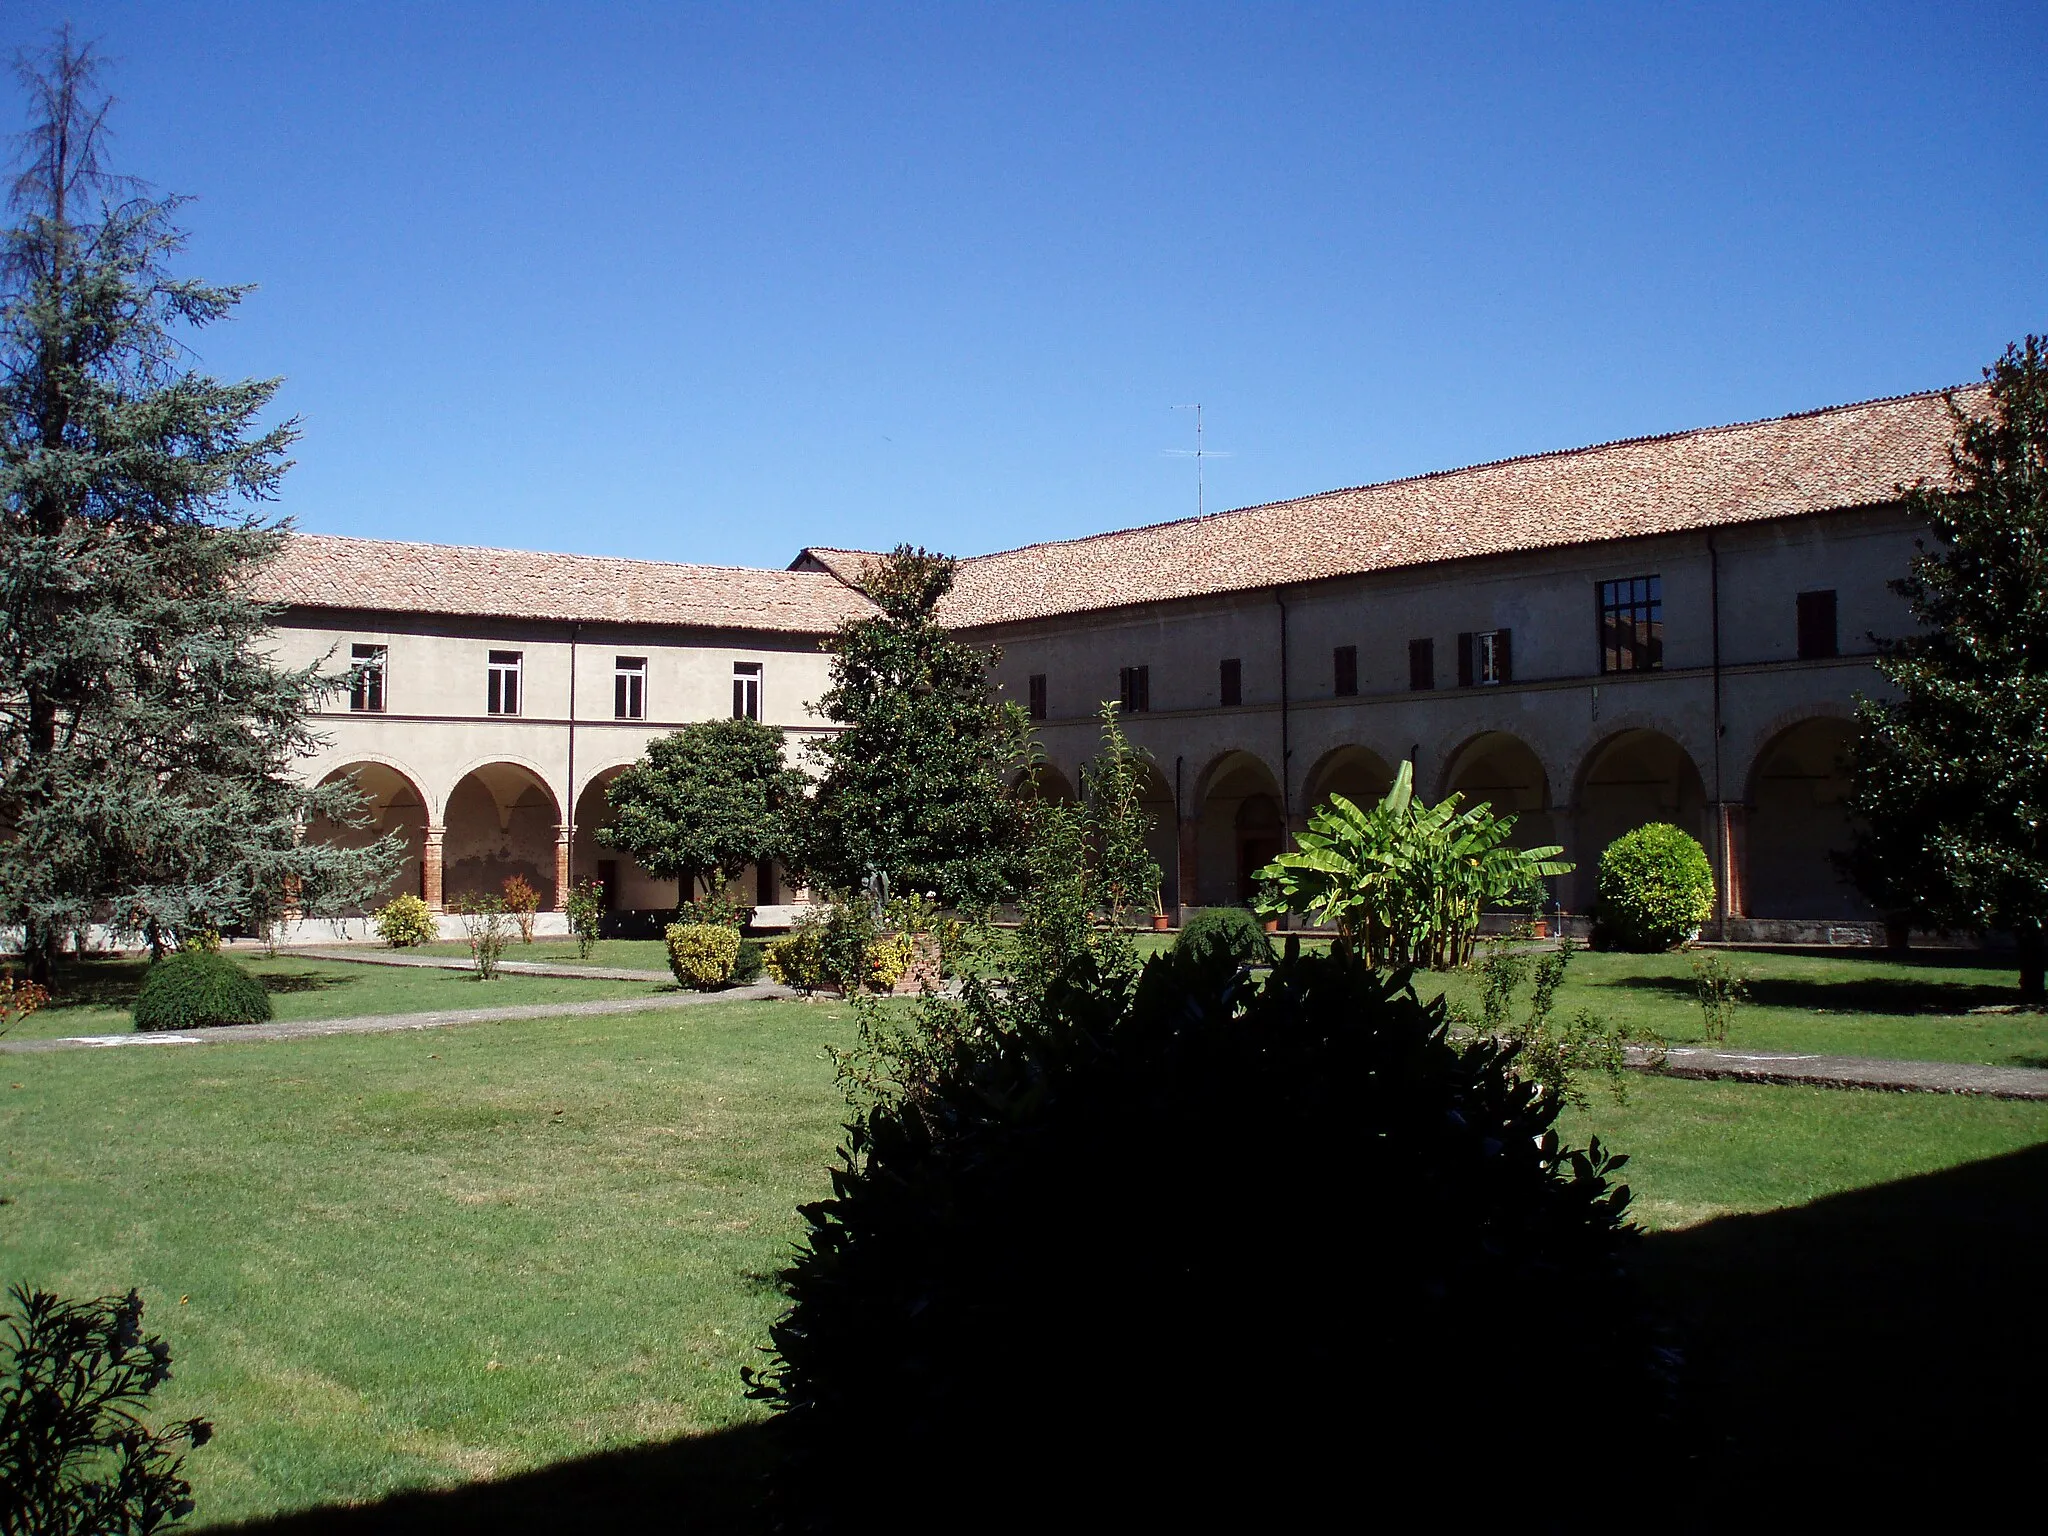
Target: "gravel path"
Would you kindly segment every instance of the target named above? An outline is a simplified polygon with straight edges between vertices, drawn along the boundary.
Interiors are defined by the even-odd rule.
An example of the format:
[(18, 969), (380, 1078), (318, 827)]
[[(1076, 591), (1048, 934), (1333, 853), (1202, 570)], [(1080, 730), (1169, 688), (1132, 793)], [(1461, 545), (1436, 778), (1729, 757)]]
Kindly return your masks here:
[(64, 1050), (194, 1044), (246, 1041), (285, 1041), (319, 1036), (419, 1030), (474, 1023), (628, 1014), (737, 1001), (797, 997), (791, 989), (765, 984), (711, 993), (679, 992), (636, 998), (363, 1016), (198, 1029), (173, 1033), (136, 1033), (0, 1042), (0, 1053), (25, 1054)]

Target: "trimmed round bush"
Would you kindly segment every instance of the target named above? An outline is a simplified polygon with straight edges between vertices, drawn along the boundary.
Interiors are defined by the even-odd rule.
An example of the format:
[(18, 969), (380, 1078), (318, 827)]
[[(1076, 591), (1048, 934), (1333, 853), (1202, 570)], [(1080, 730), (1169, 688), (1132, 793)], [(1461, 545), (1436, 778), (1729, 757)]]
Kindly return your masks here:
[(270, 997), (259, 979), (218, 951), (181, 950), (149, 967), (132, 1008), (133, 1023), (138, 1031), (167, 1031), (266, 1022), (273, 1016)]
[(1174, 950), (1203, 963), (1220, 958), (1227, 959), (1233, 965), (1268, 966), (1274, 963), (1274, 948), (1259, 919), (1243, 907), (1212, 907), (1199, 910), (1186, 921)]
[(424, 900), (416, 895), (399, 895), (373, 915), (372, 922), (381, 939), (392, 948), (413, 947), (431, 942), (439, 936), (435, 916)]
[(773, 981), (806, 992), (813, 992), (827, 985), (828, 979), (822, 922), (800, 923), (792, 932), (767, 942), (763, 956), (764, 968)]
[(666, 927), (665, 938), (670, 967), (679, 982), (699, 990), (712, 990), (725, 985), (732, 979), (742, 942), (738, 930), (723, 924), (678, 923)]
[(1607, 846), (1598, 863), (1596, 920), (1603, 942), (1636, 952), (1661, 952), (1693, 938), (1712, 914), (1716, 886), (1707, 854), (1699, 842), (1676, 826), (1655, 822), (1626, 833)]
[[(778, 1479), (779, 1525), (797, 1531), (872, 1529), (879, 1496), (900, 1512), (972, 1509), (977, 1529), (1043, 1531), (1102, 1510), (1146, 1528), (1213, 1528), (1221, 1510), (1252, 1506), (1251, 1529), (1316, 1522), (1366, 1489), (1389, 1510), (1413, 1497), (1515, 1530), (1558, 1468), (1560, 1426), (1654, 1424), (1669, 1404), (1669, 1362), (1626, 1259), (1637, 1238), (1611, 1153), (1561, 1148), (1555, 1125), (1562, 1101), (1519, 1079), (1508, 1045), (1449, 1040), (1445, 1007), (1346, 956), (1304, 956), (1295, 945), (1261, 986), (1239, 986), (1234, 964), (1175, 952), (1151, 960), (1138, 984), (1080, 980), (1028, 1015), (964, 1013), (958, 1041), (916, 1093), (872, 1107), (851, 1124), (831, 1197), (801, 1208), (809, 1236), (783, 1281), (792, 1307), (771, 1332), (776, 1357), (750, 1388), (778, 1408), (789, 1456)], [(914, 1487), (877, 1494), (875, 1467), (916, 1467)], [(1460, 1426), (1495, 1415), (1512, 1429), (1476, 1442)]]

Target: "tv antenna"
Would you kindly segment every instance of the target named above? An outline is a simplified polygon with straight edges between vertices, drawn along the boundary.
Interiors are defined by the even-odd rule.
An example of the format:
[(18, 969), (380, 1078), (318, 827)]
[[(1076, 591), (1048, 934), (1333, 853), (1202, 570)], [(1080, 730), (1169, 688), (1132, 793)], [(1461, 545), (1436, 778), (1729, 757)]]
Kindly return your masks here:
[(1172, 449), (1165, 451), (1168, 456), (1194, 458), (1197, 470), (1197, 517), (1205, 514), (1204, 460), (1209, 457), (1228, 457), (1227, 453), (1206, 450), (1204, 432), (1204, 406), (1200, 403), (1170, 406), (1174, 410), (1190, 410), (1195, 413), (1196, 427), (1196, 446), (1194, 450)]

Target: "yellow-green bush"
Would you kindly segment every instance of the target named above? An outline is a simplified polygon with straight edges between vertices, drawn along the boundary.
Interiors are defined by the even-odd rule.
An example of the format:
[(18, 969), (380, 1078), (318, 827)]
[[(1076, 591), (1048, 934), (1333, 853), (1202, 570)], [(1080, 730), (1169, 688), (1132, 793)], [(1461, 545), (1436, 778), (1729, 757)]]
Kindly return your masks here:
[(909, 932), (882, 935), (871, 942), (867, 949), (868, 974), (867, 983), (872, 990), (885, 993), (894, 988), (908, 969), (913, 956), (913, 940)]
[(670, 967), (680, 983), (701, 990), (711, 990), (730, 982), (738, 958), (741, 939), (737, 929), (720, 924), (678, 923), (666, 927), (665, 938)]
[(804, 922), (790, 933), (769, 942), (763, 956), (764, 967), (772, 979), (781, 984), (809, 992), (826, 985), (828, 980), (822, 924)]
[(395, 948), (417, 946), (431, 942), (438, 937), (438, 928), (432, 911), (421, 897), (407, 894), (396, 897), (373, 915), (372, 922), (382, 940), (389, 946)]
[(1598, 862), (1596, 924), (1601, 941), (1626, 950), (1645, 952), (1665, 951), (1694, 937), (1712, 915), (1715, 892), (1713, 872), (1704, 848), (1686, 832), (1670, 824), (1654, 823), (1634, 829), (1610, 843)]

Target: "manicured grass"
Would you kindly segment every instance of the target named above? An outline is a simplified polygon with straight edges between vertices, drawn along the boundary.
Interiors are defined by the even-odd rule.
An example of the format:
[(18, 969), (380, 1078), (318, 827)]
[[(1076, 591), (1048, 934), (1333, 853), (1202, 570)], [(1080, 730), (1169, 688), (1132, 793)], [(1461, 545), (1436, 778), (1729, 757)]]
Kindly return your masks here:
[[(669, 967), (665, 945), (659, 940), (606, 939), (598, 941), (587, 958), (581, 956), (573, 938), (538, 938), (530, 945), (515, 942), (506, 949), (505, 958), (509, 960), (557, 965), (582, 965), (667, 971)], [(466, 958), (470, 952), (465, 942), (438, 942), (409, 950), (404, 953)]]
[[(1726, 964), (1750, 978), (1750, 1000), (1739, 1008), (1725, 1046), (1732, 1049), (2048, 1067), (2048, 1014), (1971, 1014), (1970, 1009), (2017, 1003), (2017, 973), (2010, 969), (1944, 962), (1945, 956), (1904, 964), (1857, 954), (1825, 955), (1717, 950)], [(1648, 1030), (1675, 1044), (1705, 1044), (1692, 973), (1694, 954), (1636, 955), (1582, 952), (1574, 956), (1557, 1004), (1563, 1014), (1584, 1008), (1601, 1017)], [(1477, 1012), (1482, 985), (1476, 968), (1445, 977), (1417, 976), (1417, 989), (1429, 996), (1441, 991)]]
[[(238, 952), (233, 957), (262, 979), (270, 992), (275, 1018), (281, 1021), (627, 998), (674, 990), (673, 984), (509, 975), (483, 983), (467, 972), (318, 961), (285, 955), (271, 961), (258, 953)], [(70, 963), (59, 969), (54, 1003), (16, 1024), (5, 1037), (12, 1040), (131, 1033), (130, 1006), (147, 961), (123, 956)]]
[(76, 1295), (139, 1288), (176, 1356), (162, 1411), (207, 1413), (219, 1436), (190, 1462), (206, 1521), (504, 1474), (599, 1448), (711, 1431), (753, 1417), (738, 1379), (780, 1307), (772, 1278), (799, 1232), (796, 1203), (819, 1195), (844, 1108), (823, 1046), (848, 1037), (843, 1008), (794, 1002), (725, 1004), (643, 1016), (456, 1027), (414, 1034), (7, 1057), (0, 1067), (0, 1273)]
[[(593, 1451), (716, 1431), (756, 1420), (738, 1380), (781, 1306), (771, 1278), (800, 1232), (795, 1206), (822, 1193), (844, 1110), (824, 1048), (851, 1034), (841, 1005), (722, 1002), (677, 1013), (462, 1026), (415, 1034), (11, 1057), (0, 1068), (1, 1273), (76, 1294), (140, 1287), (178, 1362), (163, 1411), (208, 1413), (221, 1434), (190, 1462), (207, 1522), (515, 1473)], [(1724, 1213), (1766, 1210), (2048, 1143), (2048, 1105), (1631, 1078), (1627, 1106), (1598, 1098), (1566, 1127), (1634, 1154), (1627, 1173), (1646, 1224), (1671, 1229)]]

